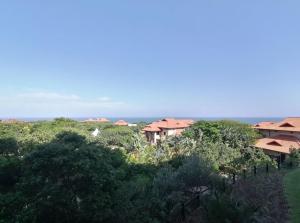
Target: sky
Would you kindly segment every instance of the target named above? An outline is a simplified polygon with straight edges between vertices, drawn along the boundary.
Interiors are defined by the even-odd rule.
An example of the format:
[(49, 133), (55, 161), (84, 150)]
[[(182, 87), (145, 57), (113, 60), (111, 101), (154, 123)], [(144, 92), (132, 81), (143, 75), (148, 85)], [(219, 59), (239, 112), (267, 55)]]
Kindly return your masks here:
[(97, 0), (53, 0), (49, 1), (31, 0), (3, 0), (0, 4), (0, 117), (5, 118), (30, 117), (166, 117), (269, 117), (300, 116), (300, 0), (256, 0), (246, 1), (234, 0), (190, 0), (186, 1), (172, 0), (118, 0), (101, 1)]

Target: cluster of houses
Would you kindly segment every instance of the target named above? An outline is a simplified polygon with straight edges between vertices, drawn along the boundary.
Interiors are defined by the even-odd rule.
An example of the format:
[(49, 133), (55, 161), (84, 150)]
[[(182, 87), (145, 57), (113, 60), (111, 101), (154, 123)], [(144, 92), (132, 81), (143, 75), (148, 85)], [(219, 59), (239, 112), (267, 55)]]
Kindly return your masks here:
[[(258, 130), (262, 134), (263, 138), (257, 140), (254, 146), (257, 148), (263, 149), (265, 153), (274, 157), (279, 157), (282, 162), (290, 153), (294, 149), (300, 149), (300, 116), (295, 118), (287, 118), (279, 122), (262, 122), (257, 124), (252, 127)], [(149, 143), (154, 144), (165, 139), (169, 136), (177, 136), (181, 134), (185, 129), (191, 126), (195, 122), (192, 120), (186, 120), (170, 119), (166, 118), (152, 123), (146, 126), (143, 130), (147, 139)]]
[(255, 147), (263, 149), (268, 155), (280, 157), (282, 161), (291, 153), (292, 149), (300, 149), (300, 117), (294, 118), (287, 118), (279, 122), (262, 122), (255, 125), (254, 128), (258, 130), (264, 137), (260, 139), (255, 143)]
[[(293, 149), (300, 149), (300, 117), (291, 117), (283, 120), (279, 122), (262, 122), (257, 124), (252, 127), (258, 130), (262, 135), (264, 137), (256, 141), (255, 146), (257, 148), (263, 149), (265, 153), (266, 153), (272, 156), (280, 157), (281, 160), (283, 160), (290, 154)], [(165, 118), (166, 119), (159, 120), (147, 125), (143, 128), (143, 132), (147, 138), (148, 142), (154, 145), (170, 136), (176, 136), (181, 135), (182, 132), (193, 124), (195, 122), (193, 120)], [(111, 121), (105, 118), (99, 118), (95, 119), (88, 119), (83, 122), (104, 123), (111, 123)], [(113, 123), (113, 124), (117, 126), (136, 126), (136, 124), (131, 124), (123, 120), (119, 120)], [(0, 122), (5, 123), (20, 123), (20, 121), (13, 119), (7, 120), (0, 120)]]
[[(111, 123), (111, 121), (105, 118), (99, 118), (95, 119), (89, 119), (82, 122), (98, 123)], [(128, 126), (130, 127), (137, 126), (136, 124), (132, 124), (127, 122), (123, 120), (119, 120), (115, 122), (114, 125), (119, 126)]]

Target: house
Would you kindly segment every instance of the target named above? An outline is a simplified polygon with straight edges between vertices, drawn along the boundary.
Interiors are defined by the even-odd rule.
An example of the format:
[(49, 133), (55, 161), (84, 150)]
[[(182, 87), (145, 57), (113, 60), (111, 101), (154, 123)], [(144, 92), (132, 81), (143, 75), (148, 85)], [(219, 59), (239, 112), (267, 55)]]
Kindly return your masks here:
[(187, 128), (193, 124), (195, 122), (192, 120), (179, 120), (168, 118), (166, 119), (160, 120), (152, 123), (146, 126), (143, 130), (145, 134), (147, 139), (151, 144), (155, 144), (159, 141), (166, 139), (169, 136), (176, 136), (181, 135), (182, 132)]
[(255, 146), (264, 150), (268, 154), (274, 156), (280, 157), (281, 160), (284, 160), (286, 156), (290, 153), (292, 149), (300, 149), (300, 117), (293, 118), (287, 118), (280, 122), (262, 122), (255, 125), (254, 128), (258, 130), (264, 137), (264, 138), (257, 140)]
[(104, 118), (97, 118), (96, 121), (98, 122), (105, 123), (110, 122), (108, 119)]
[(104, 123), (111, 122), (109, 120), (105, 118), (101, 118), (93, 119), (90, 118), (90, 119), (83, 121), (86, 122), (93, 122)]
[(122, 120), (120, 120), (116, 122), (115, 121), (114, 125), (119, 126), (128, 126), (129, 125), (126, 121)]

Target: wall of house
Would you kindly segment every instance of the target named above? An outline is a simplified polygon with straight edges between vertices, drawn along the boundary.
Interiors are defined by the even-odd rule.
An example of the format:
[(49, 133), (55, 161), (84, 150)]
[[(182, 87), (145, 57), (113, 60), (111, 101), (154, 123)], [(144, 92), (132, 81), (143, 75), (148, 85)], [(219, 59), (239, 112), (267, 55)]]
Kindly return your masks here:
[(156, 144), (157, 142), (158, 139), (159, 141), (160, 137), (159, 133), (155, 132), (146, 132), (146, 137), (149, 143), (150, 142), (152, 144)]
[(280, 155), (282, 153), (268, 150), (264, 150), (264, 151), (267, 155), (274, 156), (275, 156), (275, 157)]
[(160, 135), (162, 139), (167, 137), (168, 136), (175, 136), (183, 132), (185, 130), (183, 129), (163, 129), (160, 134)]
[(266, 137), (274, 137), (280, 135), (287, 135), (294, 136), (300, 139), (300, 133), (298, 132), (281, 131), (269, 130), (260, 130), (261, 133)]
[(155, 132), (154, 135), (155, 143), (156, 145), (157, 141), (161, 139), (160, 133), (159, 132)]
[(184, 128), (182, 129), (162, 129), (162, 131), (160, 132), (145, 132), (146, 137), (148, 142), (150, 142), (152, 144), (156, 144), (158, 140), (163, 140), (167, 138), (169, 136), (175, 136), (182, 133), (185, 129)]
[(176, 132), (177, 134), (181, 134), (185, 129), (177, 129)]
[(146, 138), (148, 142), (153, 143), (153, 137), (154, 137), (152, 133), (150, 132), (145, 132)]
[(176, 134), (176, 129), (171, 129), (167, 130), (167, 136), (175, 136)]

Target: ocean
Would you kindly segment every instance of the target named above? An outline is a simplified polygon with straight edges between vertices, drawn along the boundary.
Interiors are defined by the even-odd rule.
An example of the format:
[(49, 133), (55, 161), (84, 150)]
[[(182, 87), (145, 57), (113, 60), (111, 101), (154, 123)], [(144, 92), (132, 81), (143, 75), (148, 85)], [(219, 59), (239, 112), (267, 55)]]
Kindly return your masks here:
[[(250, 124), (254, 124), (265, 121), (269, 121), (276, 122), (281, 120), (284, 118), (274, 117), (175, 117), (173, 118), (180, 119), (191, 119), (196, 121), (201, 120), (215, 121), (218, 120), (231, 120), (238, 121), (244, 123)], [(137, 123), (141, 122), (150, 123), (157, 120), (163, 119), (165, 117), (109, 117), (106, 118), (113, 122), (114, 122), (118, 120), (124, 120), (129, 123)], [(53, 118), (19, 118), (19, 120), (27, 121), (31, 122), (40, 121), (49, 121), (55, 119)], [(70, 118), (77, 121), (81, 121), (89, 119), (90, 117), (72, 118), (72, 117)], [(95, 119), (96, 117), (91, 117), (93, 118)]]

